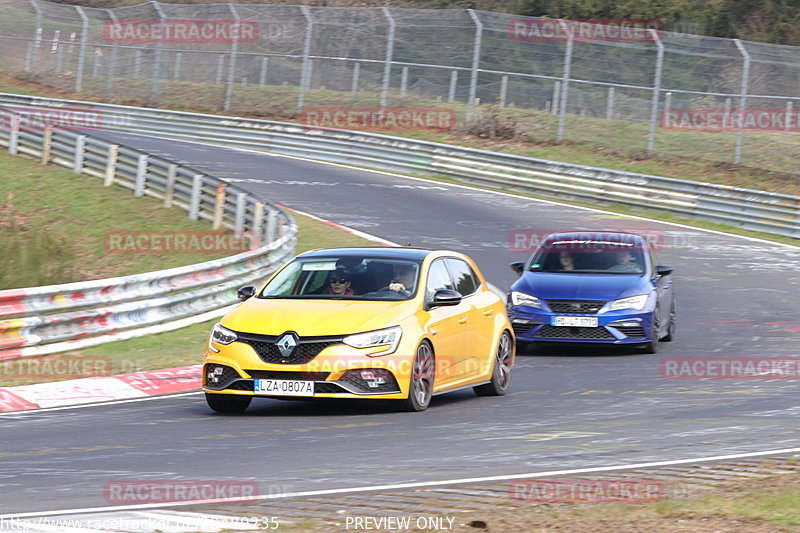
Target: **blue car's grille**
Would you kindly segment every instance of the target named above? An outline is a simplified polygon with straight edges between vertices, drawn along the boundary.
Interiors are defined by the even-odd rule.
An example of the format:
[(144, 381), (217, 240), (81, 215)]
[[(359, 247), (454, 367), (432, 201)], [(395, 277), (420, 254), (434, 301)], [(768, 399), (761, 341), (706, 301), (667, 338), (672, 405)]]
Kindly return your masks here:
[(528, 331), (530, 331), (533, 326), (534, 325), (529, 323), (527, 324), (512, 323), (512, 327), (515, 334), (517, 336), (525, 335)]
[(608, 330), (603, 327), (571, 327), (544, 325), (535, 334), (535, 336), (541, 338), (579, 339), (616, 339)]
[(571, 300), (547, 300), (547, 304), (554, 313), (574, 313), (595, 314), (605, 305), (606, 301), (593, 301)]
[(644, 329), (640, 326), (613, 326), (621, 333), (629, 337), (644, 337), (645, 335)]

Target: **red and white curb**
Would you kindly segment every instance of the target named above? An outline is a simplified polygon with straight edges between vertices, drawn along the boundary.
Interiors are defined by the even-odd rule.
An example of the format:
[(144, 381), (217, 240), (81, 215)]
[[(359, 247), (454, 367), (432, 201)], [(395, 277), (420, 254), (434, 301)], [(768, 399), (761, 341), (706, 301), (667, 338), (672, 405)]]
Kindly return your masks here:
[(137, 399), (153, 396), (200, 390), (201, 386), (202, 364), (183, 367), (146, 371), (101, 377), (94, 377), (56, 382), (0, 388), (0, 412), (10, 412), (79, 405), (120, 400)]

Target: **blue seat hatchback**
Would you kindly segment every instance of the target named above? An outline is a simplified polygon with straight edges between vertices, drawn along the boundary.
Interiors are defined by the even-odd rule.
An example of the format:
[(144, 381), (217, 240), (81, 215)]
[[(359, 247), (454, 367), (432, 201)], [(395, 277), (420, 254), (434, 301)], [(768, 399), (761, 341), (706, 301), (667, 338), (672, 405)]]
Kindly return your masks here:
[(670, 341), (674, 339), (676, 306), (671, 267), (659, 265), (651, 245), (642, 235), (616, 232), (568, 232), (548, 235), (527, 261), (511, 263), (511, 268), (521, 276), (511, 287), (507, 299), (508, 314), (521, 349), (525, 344), (546, 342), (627, 345), (639, 347), (646, 353), (657, 353), (660, 341)]

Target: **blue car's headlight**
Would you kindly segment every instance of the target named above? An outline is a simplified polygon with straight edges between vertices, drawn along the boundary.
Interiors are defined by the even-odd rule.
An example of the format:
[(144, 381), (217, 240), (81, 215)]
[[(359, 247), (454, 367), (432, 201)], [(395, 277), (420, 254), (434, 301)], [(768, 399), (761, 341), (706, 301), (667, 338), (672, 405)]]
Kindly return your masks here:
[(524, 293), (516, 291), (512, 291), (510, 295), (511, 297), (511, 302), (513, 306), (526, 306), (536, 308), (543, 308), (542, 301), (538, 298), (534, 296)]
[(609, 302), (601, 312), (620, 310), (624, 309), (641, 310), (645, 307), (648, 297), (647, 293), (646, 294), (638, 295), (624, 298)]

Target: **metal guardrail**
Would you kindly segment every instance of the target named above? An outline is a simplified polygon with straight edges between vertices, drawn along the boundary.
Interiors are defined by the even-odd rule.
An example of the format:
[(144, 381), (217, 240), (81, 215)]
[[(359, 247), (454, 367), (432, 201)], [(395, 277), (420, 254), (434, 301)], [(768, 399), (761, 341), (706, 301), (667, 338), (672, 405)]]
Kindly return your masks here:
[(764, 191), (558, 162), (372, 133), (318, 128), (291, 123), (27, 96), (0, 94), (0, 104), (51, 107), (70, 105), (88, 106), (103, 114), (104, 129), (261, 150), (275, 153), (413, 174), (451, 177), (466, 182), (575, 201), (610, 202), (664, 211), (778, 235), (800, 238), (800, 197)]
[(136, 275), (58, 285), (0, 291), (0, 360), (51, 353), (170, 329), (222, 315), (236, 300), (235, 288), (269, 275), (294, 254), (297, 228), (291, 216), (273, 204), (259, 201), (243, 190), (197, 170), (130, 148), (113, 144), (80, 132), (49, 128), (37, 129), (20, 128), (20, 113), (0, 106), (0, 122), (11, 127), (0, 128), (0, 145), (13, 154), (24, 154), (102, 179), (107, 186), (116, 183), (133, 190), (135, 195), (162, 198), (165, 206), (176, 205), (188, 211), (190, 218), (212, 221), (215, 229), (226, 227), (267, 244), (233, 256), (192, 265)]

